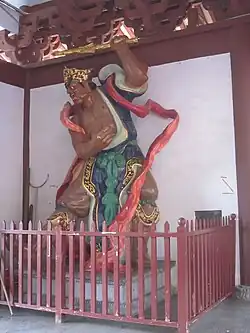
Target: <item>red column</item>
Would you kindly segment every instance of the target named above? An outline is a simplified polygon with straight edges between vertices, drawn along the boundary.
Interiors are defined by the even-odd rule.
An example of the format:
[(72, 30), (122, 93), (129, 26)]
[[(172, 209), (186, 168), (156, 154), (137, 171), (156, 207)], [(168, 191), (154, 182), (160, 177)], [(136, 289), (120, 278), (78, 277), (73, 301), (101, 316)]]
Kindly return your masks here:
[(234, 118), (235, 126), (235, 136), (236, 158), (238, 197), (240, 224), (240, 231), (241, 237), (240, 241), (241, 257), (241, 283), (250, 286), (250, 267), (249, 263), (250, 249), (250, 181), (250, 24), (242, 24), (242, 23), (231, 28), (230, 38), (233, 93)]

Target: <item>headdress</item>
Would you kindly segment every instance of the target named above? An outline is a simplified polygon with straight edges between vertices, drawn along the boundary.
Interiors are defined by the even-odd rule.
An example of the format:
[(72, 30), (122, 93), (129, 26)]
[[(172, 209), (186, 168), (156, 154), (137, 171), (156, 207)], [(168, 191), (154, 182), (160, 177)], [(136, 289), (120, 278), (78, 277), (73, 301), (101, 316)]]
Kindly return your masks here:
[(90, 69), (85, 69), (69, 68), (65, 67), (63, 71), (64, 82), (66, 86), (68, 86), (72, 80), (82, 83), (84, 81), (88, 80), (89, 76), (89, 74), (93, 71)]

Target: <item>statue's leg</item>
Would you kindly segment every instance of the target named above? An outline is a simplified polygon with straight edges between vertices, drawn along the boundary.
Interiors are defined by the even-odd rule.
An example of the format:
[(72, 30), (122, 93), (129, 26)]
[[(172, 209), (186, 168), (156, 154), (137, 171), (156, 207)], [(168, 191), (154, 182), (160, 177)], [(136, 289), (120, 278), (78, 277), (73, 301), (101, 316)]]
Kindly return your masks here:
[(57, 203), (57, 205), (65, 207), (73, 216), (73, 220), (78, 221), (76, 220), (83, 219), (83, 220), (87, 217), (89, 213), (90, 202), (90, 198), (87, 192), (83, 186), (82, 185), (82, 172), (77, 175), (79, 176), (67, 187), (67, 188), (59, 199)]
[[(46, 220), (51, 222), (52, 229), (56, 229), (59, 225), (63, 230), (69, 230), (71, 221), (75, 222), (74, 230), (79, 230), (81, 221), (85, 222), (87, 218), (89, 213), (90, 199), (86, 191), (82, 185), (82, 174), (79, 174), (77, 178), (69, 185), (57, 202), (55, 210)], [(64, 236), (63, 243), (63, 254), (66, 259), (68, 252), (68, 237)], [(80, 245), (76, 238), (74, 243), (74, 247), (75, 255), (78, 256)], [(86, 245), (86, 260), (88, 259), (89, 251), (87, 244)], [(47, 223), (43, 224), (43, 229), (47, 229)]]
[(158, 188), (155, 180), (151, 172), (148, 172), (143, 186), (141, 192), (141, 200), (147, 201), (154, 204), (158, 197)]

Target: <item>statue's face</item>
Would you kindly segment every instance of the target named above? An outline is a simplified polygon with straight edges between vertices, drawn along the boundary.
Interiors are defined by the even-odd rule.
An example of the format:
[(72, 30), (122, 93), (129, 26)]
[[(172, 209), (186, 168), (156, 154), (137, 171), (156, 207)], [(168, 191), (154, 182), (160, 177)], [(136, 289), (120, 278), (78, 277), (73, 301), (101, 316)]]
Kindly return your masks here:
[(81, 83), (74, 81), (73, 80), (67, 90), (68, 93), (75, 104), (85, 104), (89, 98), (91, 93), (91, 89), (87, 81), (85, 81)]

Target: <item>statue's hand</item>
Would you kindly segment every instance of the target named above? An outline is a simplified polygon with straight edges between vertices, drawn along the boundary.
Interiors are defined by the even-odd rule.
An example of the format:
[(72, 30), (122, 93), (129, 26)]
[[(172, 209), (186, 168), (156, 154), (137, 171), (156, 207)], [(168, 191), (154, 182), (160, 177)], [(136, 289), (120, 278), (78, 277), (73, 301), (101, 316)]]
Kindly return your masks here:
[(93, 146), (100, 150), (100, 151), (106, 147), (111, 143), (115, 133), (114, 125), (109, 125), (111, 126), (108, 126), (103, 129), (94, 136), (91, 139)]
[(128, 42), (128, 38), (125, 36), (116, 36), (118, 37), (114, 37), (111, 41), (111, 47), (113, 50), (117, 50), (118, 51), (124, 48), (124, 47), (126, 48), (128, 47), (127, 40)]

